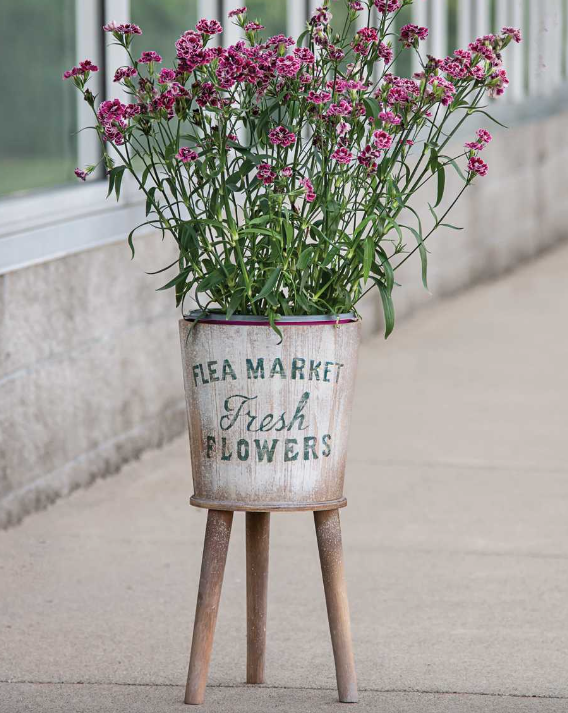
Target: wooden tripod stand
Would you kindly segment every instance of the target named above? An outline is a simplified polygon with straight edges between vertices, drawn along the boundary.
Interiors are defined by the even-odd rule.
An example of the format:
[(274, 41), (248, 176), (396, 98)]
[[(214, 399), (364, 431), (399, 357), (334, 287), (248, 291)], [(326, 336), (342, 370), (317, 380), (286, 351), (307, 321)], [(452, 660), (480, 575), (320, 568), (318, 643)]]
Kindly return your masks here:
[[(188, 675), (185, 697), (185, 704), (199, 705), (204, 702), (207, 679), (227, 554), (234, 512), (209, 509), (208, 513)], [(336, 672), (339, 700), (345, 703), (357, 703), (357, 685), (352, 647), (349, 612), (345, 582), (339, 510), (314, 511), (315, 524)], [(264, 684), (266, 636), (270, 512), (246, 512), (247, 635), (247, 684)]]

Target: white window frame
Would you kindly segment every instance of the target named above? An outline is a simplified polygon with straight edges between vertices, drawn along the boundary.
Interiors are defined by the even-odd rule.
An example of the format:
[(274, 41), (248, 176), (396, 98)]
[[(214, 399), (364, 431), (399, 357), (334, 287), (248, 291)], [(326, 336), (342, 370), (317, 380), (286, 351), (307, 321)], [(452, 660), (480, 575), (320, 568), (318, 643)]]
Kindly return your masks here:
[[(87, 183), (0, 199), (0, 275), (32, 265), (124, 239), (130, 230), (144, 222), (144, 198), (133, 182), (125, 179), (120, 203), (106, 199), (106, 181), (93, 179)], [(533, 29), (532, 42), (511, 48), (511, 72), (514, 85), (509, 106), (503, 107), (510, 120), (535, 118), (565, 108), (567, 99), (568, 51), (561, 52), (556, 48), (546, 48), (546, 38), (543, 33), (535, 34)], [(127, 22), (130, 18), (130, 0), (76, 0), (77, 61), (87, 57), (104, 66), (107, 72), (92, 76), (93, 91), (109, 97), (120, 96), (120, 88), (112, 82), (114, 69), (125, 61), (119, 47), (110, 46), (109, 35), (104, 38), (107, 46), (103, 49), (101, 30), (101, 6), (105, 21)], [(534, 60), (547, 51), (556, 67), (547, 80), (547, 94), (555, 90), (556, 98), (541, 103), (540, 112), (530, 111), (531, 104), (525, 104), (521, 113), (513, 102), (524, 99), (523, 77), (527, 61), (531, 56)], [(510, 15), (512, 25), (522, 24), (525, 9), (530, 11), (535, 28), (553, 12), (568, 17), (568, 0), (543, 0), (542, 4), (532, 0), (499, 0), (498, 19)], [(487, 23), (487, 0), (479, 0), (472, 6), (472, 0), (461, 0), (459, 11), (459, 31), (462, 42), (467, 40), (474, 26), (481, 31)], [(246, 4), (246, 0), (197, 0), (199, 17), (224, 19), (225, 31), (222, 37), (225, 44), (235, 39), (238, 31), (227, 22), (227, 11), (233, 7)], [(286, 0), (288, 34), (295, 36), (302, 30), (313, 8), (320, 4), (319, 0)], [(442, 49), (444, 29), (447, 25), (446, 0), (435, 0), (431, 6), (429, 49), (436, 46)], [(78, 134), (78, 166), (97, 162), (100, 150), (94, 132), (85, 131)], [(80, 126), (91, 123), (90, 110), (79, 96), (78, 117)], [(414, 7), (415, 17), (419, 24), (426, 24), (425, 4), (417, 2)], [(536, 72), (529, 77), (528, 99), (539, 91)], [(559, 24), (554, 36), (558, 41), (562, 28), (568, 28), (567, 21)], [(538, 61), (533, 61), (533, 67), (539, 67)]]

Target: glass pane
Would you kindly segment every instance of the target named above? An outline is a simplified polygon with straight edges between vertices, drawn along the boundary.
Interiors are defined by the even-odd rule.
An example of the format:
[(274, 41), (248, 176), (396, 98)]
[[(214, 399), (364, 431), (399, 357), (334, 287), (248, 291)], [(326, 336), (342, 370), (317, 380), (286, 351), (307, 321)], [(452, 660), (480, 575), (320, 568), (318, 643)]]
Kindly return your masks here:
[(281, 34), (287, 34), (286, 21), (286, 2), (282, 0), (278, 2), (274, 2), (274, 0), (248, 0), (248, 2), (243, 2), (243, 6), (247, 7), (248, 12), (247, 15), (250, 22), (258, 19), (265, 28), (262, 32), (262, 37), (267, 38), (274, 35)]
[(62, 73), (75, 64), (75, 0), (51, 0), (45, 3), (34, 0), (0, 0), (0, 95), (2, 99), (2, 131), (0, 135), (0, 196), (37, 188), (45, 188), (76, 180), (73, 173), (76, 163), (76, 119), (77, 93), (74, 87), (62, 81)]
[[(155, 50), (163, 57), (165, 67), (171, 67), (176, 53), (174, 43), (186, 30), (194, 28), (197, 21), (197, 0), (131, 0), (131, 17), (133, 22), (141, 27), (143, 35), (135, 40), (134, 47), (138, 55), (145, 50)], [(220, 19), (212, 16), (206, 19)]]

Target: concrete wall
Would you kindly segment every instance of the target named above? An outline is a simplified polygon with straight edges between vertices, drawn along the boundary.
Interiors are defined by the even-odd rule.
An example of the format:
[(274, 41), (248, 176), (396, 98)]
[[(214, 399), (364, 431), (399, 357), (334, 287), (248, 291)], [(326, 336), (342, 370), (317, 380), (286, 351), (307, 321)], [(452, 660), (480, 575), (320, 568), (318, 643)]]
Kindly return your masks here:
[[(0, 527), (12, 524), (28, 513), (97, 478), (112, 474), (125, 462), (183, 432), (185, 423), (176, 313), (170, 293), (154, 293), (161, 280), (144, 275), (144, 270), (155, 270), (169, 261), (159, 236), (149, 236), (138, 240), (138, 256), (133, 263), (125, 243), (107, 246), (0, 276)], [(568, 146), (564, 136), (568, 111), (496, 133), (495, 140), (485, 153), (492, 172), (471, 189), (449, 220), (466, 228), (461, 232), (440, 230), (430, 241), (430, 297), (421, 286), (419, 259), (410, 261), (396, 276), (403, 285), (395, 294), (399, 319), (434, 299), (444, 297), (482, 280), (491, 279), (566, 237), (568, 220), (567, 186)], [(379, 295), (372, 294), (362, 307), (367, 334), (380, 326)], [(459, 181), (449, 180), (448, 193), (459, 188)]]

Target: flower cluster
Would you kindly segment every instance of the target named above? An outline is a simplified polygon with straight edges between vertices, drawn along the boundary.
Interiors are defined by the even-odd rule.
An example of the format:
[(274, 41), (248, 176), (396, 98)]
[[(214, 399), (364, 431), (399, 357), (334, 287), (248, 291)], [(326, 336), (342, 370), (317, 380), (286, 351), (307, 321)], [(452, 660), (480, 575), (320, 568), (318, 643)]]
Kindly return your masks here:
[[(96, 129), (103, 144), (113, 145), (103, 156), (112, 186), (119, 171), (133, 172), (146, 195), (150, 223), (174, 236), (180, 247), (180, 275), (175, 283), (178, 300), (191, 293), (225, 309), (271, 315), (283, 313), (339, 313), (353, 309), (369, 279), (380, 289), (383, 305), (390, 306), (394, 270), (410, 255), (403, 237), (405, 229), (420, 237), (419, 254), (426, 261), (421, 223), (414, 230), (397, 221), (420, 188), (437, 177), (438, 191), (446, 187), (445, 172), (463, 161), (464, 190), (476, 177), (487, 175), (488, 167), (479, 155), (493, 138), (484, 128), (455, 156), (451, 156), (455, 118), (477, 112), (485, 95), (501, 96), (509, 82), (501, 57), (508, 44), (521, 41), (521, 32), (508, 26), (500, 34), (486, 34), (445, 57), (420, 56), (420, 44), (428, 37), (428, 28), (395, 22), (396, 14), (413, 0), (344, 0), (347, 20), (340, 34), (332, 25), (331, 0), (320, 0), (300, 42), (281, 34), (264, 38), (262, 24), (239, 6), (228, 13), (241, 38), (225, 48), (210, 39), (224, 31), (218, 20), (201, 19), (175, 41), (175, 59), (169, 67), (161, 67), (162, 57), (152, 49), (134, 53), (132, 42), (142, 32), (136, 25), (109, 23), (104, 27), (126, 51), (129, 63), (114, 73), (129, 99), (97, 101), (84, 84), (97, 68), (87, 60), (63, 75), (73, 79), (96, 114)], [(418, 53), (421, 70), (408, 79), (393, 73), (395, 52)], [(75, 171), (83, 182), (95, 167)], [(371, 7), (375, 25), (364, 22)]]
[(419, 42), (427, 39), (429, 33), (428, 28), (419, 26), (415, 24), (407, 24), (401, 28), (400, 36), (400, 40), (406, 48), (417, 47)]
[(99, 70), (98, 66), (94, 65), (89, 59), (84, 61), (80, 62), (79, 66), (75, 66), (70, 70), (65, 71), (63, 75), (63, 79), (67, 79), (77, 77), (81, 79), (82, 81), (86, 81), (91, 73), (98, 72)]

